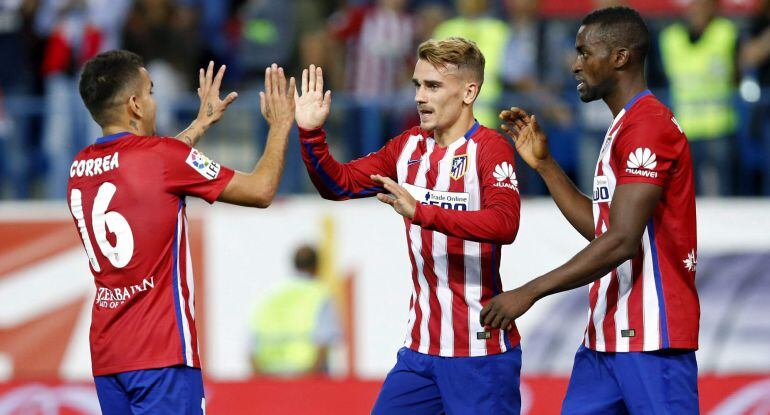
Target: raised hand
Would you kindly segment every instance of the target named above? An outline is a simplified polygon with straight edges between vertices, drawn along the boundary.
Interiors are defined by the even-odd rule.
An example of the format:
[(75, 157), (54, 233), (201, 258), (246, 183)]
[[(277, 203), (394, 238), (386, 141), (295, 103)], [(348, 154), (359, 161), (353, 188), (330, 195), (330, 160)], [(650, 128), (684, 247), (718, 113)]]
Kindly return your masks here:
[(291, 77), (287, 86), (286, 80), (283, 69), (274, 64), (266, 69), (265, 74), (265, 91), (260, 93), (260, 108), (263, 115), (270, 126), (284, 127), (290, 128), (294, 120), (295, 108), (295, 100), (293, 96), (296, 92), (295, 79)]
[(314, 65), (310, 65), (309, 69), (302, 70), (301, 95), (295, 91), (294, 97), (296, 105), (296, 119), (298, 127), (308, 130), (319, 128), (323, 125), (330, 112), (331, 98), (331, 91), (324, 92), (323, 85), (323, 77), (322, 68)]
[(391, 195), (387, 195), (382, 193), (377, 193), (377, 199), (391, 206), (399, 214), (410, 219), (414, 218), (417, 202), (408, 191), (391, 179), (380, 175), (371, 175), (370, 178), (374, 181), (383, 185), (383, 186)]
[(198, 114), (196, 120), (206, 127), (218, 122), (222, 117), (227, 108), (239, 95), (235, 92), (229, 93), (224, 99), (220, 99), (220, 87), (226, 68), (225, 64), (221, 66), (214, 76), (214, 64), (212, 60), (205, 71), (202, 67), (199, 71), (199, 87), (197, 91), (201, 102)]
[(551, 158), (547, 143), (547, 137), (541, 129), (534, 115), (530, 115), (520, 108), (513, 107), (508, 110), (502, 111), (498, 117), (505, 122), (500, 127), (513, 139), (517, 151), (525, 162), (531, 167), (536, 170)]

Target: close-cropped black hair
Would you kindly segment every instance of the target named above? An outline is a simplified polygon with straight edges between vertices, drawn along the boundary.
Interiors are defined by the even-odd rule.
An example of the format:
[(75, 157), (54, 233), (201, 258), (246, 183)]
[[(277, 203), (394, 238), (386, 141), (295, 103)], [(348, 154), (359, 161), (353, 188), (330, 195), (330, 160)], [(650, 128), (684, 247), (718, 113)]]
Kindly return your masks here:
[(625, 47), (635, 52), (640, 63), (643, 63), (648, 53), (650, 42), (650, 34), (645, 22), (638, 12), (632, 8), (620, 6), (621, 7), (612, 7), (595, 10), (586, 16), (581, 23), (581, 25), (598, 25), (598, 34), (601, 38), (610, 48), (619, 47)]
[(103, 125), (110, 121), (108, 110), (116, 104), (115, 99), (126, 87), (139, 80), (140, 68), (144, 66), (143, 59), (137, 54), (123, 50), (114, 50), (99, 54), (87, 61), (79, 81), (79, 92), (84, 103), (94, 119), (98, 124)]

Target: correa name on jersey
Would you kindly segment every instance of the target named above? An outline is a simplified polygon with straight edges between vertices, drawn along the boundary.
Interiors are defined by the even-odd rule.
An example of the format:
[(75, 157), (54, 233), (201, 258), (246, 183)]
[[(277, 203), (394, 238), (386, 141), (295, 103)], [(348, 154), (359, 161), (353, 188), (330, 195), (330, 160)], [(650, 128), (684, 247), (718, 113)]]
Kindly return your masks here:
[(96, 176), (115, 169), (119, 167), (118, 151), (111, 154), (97, 158), (81, 160), (74, 160), (70, 169), (70, 177)]

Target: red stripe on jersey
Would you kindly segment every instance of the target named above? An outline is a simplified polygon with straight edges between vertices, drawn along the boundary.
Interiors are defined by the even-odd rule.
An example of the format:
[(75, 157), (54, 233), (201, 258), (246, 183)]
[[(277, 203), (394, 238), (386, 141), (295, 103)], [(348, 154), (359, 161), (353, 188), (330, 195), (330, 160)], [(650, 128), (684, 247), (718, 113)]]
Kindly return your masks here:
[[(644, 340), (644, 326), (643, 303), (644, 294), (643, 273), (643, 267), (644, 255), (642, 247), (640, 245), (635, 258), (631, 261), (632, 269), (632, 286), (628, 301), (628, 316), (629, 325), (628, 329), (634, 329), (634, 337), (630, 338), (629, 343), (629, 351), (639, 351), (643, 350)], [(638, 347), (632, 346), (637, 344)]]
[[(430, 314), (428, 324), (430, 340), (428, 354), (438, 355), (440, 351), (441, 325), (442, 310), (436, 294), (438, 283), (432, 251), (433, 245), (433, 231), (427, 230), (422, 230), (422, 252), (424, 264), (423, 273), (428, 283), (429, 288), (433, 294), (429, 297)], [(426, 188), (431, 189), (435, 188), (439, 167), (439, 163), (446, 152), (446, 147), (441, 148), (436, 145), (429, 158), (430, 167), (426, 173)]]
[[(494, 281), (495, 275), (494, 268), (495, 264), (492, 260), (492, 245), (485, 243), (481, 243), (481, 270), (482, 292), (482, 307), (488, 303), (495, 294), (492, 290), (498, 283)], [(501, 353), (499, 329), (488, 330), (490, 334), (486, 340), (487, 354)]]
[(615, 316), (617, 309), (619, 286), (617, 271), (614, 268), (611, 273), (611, 277), (609, 285), (606, 292), (606, 304), (605, 313), (603, 321), (603, 330), (605, 347), (605, 351), (609, 352), (613, 352), (617, 350)]
[[(465, 288), (466, 284), (465, 277), (464, 246), (464, 240), (457, 238), (447, 236), (448, 273), (448, 285), (453, 294), (452, 303), (452, 321), (454, 336), (454, 351), (453, 356), (458, 357), (470, 356), (469, 321), (469, 307), (465, 299)], [(456, 180), (450, 178), (449, 192), (465, 192), (465, 182), (462, 177)], [(466, 153), (467, 149), (467, 141), (455, 151), (454, 155), (461, 155)]]
[[(408, 253), (412, 268), (412, 279), (416, 297), (412, 300), (415, 312), (415, 318), (411, 332), (411, 337), (412, 341), (410, 345), (410, 349), (418, 350), (421, 339), (420, 334), (420, 329), (422, 318), (422, 311), (419, 300), (421, 292), (421, 288), (419, 282), (418, 269), (412, 247), (412, 242), (410, 232), (411, 221), (405, 218)], [(406, 183), (414, 183), (416, 176), (418, 172), (420, 163), (415, 163), (408, 166)], [(419, 160), (426, 149), (423, 140), (416, 147), (409, 159), (409, 160)]]

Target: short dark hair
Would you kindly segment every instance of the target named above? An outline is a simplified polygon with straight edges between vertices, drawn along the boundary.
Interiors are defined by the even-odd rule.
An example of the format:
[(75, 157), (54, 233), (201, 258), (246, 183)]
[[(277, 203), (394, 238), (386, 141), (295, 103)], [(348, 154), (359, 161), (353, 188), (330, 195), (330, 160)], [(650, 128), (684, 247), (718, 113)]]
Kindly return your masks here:
[(636, 52), (640, 63), (644, 62), (648, 53), (650, 42), (650, 34), (647, 26), (644, 20), (636, 10), (628, 7), (621, 6), (619, 7), (612, 7), (595, 10), (589, 14), (582, 20), (581, 25), (598, 25), (599, 28), (598, 33), (602, 39), (610, 48), (619, 47), (626, 47)]
[(316, 272), (318, 263), (318, 257), (316, 249), (310, 245), (302, 245), (295, 251), (294, 258), (294, 263), (296, 270), (303, 271), (313, 274)]
[(125, 88), (138, 81), (140, 68), (144, 66), (143, 59), (137, 54), (123, 50), (114, 50), (99, 54), (87, 61), (79, 81), (79, 92), (84, 103), (94, 119), (98, 124), (103, 125), (110, 121), (108, 110), (116, 104), (115, 99)]

